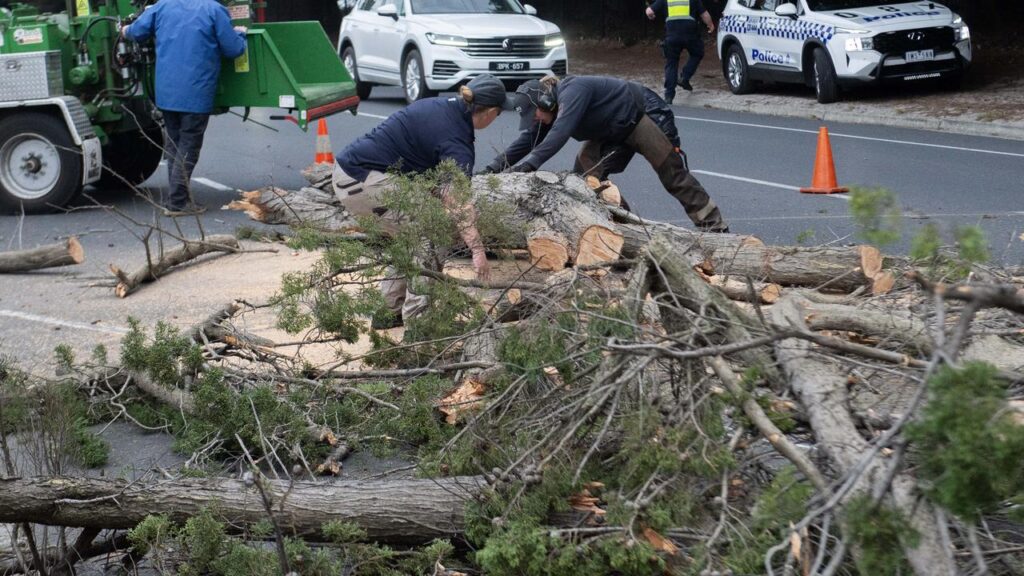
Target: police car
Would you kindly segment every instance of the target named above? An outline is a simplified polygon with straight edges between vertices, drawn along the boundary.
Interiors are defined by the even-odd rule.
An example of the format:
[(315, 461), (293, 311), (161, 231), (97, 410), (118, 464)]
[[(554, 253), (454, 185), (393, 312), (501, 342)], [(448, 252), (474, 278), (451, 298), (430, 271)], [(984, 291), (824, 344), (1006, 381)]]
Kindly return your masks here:
[(837, 100), (840, 87), (884, 81), (907, 81), (943, 79), (955, 86), (972, 61), (971, 32), (959, 15), (937, 2), (920, 2), (884, 4), (876, 0), (728, 0), (718, 29), (718, 49), (727, 83), (734, 94), (750, 93), (761, 80), (802, 83), (815, 88), (818, 102), (829, 103)]

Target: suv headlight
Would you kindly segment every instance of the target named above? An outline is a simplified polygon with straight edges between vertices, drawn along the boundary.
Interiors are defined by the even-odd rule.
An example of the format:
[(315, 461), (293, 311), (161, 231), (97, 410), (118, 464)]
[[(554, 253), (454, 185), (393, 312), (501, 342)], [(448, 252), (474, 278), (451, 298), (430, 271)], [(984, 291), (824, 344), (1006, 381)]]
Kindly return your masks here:
[(553, 34), (545, 37), (544, 46), (547, 48), (553, 48), (562, 46), (566, 45), (563, 36), (560, 34)]
[(955, 31), (955, 38), (957, 42), (971, 39), (970, 28), (966, 25), (954, 29)]
[(862, 36), (871, 33), (866, 30), (841, 28), (837, 27), (834, 32), (853, 35), (853, 37), (845, 39), (845, 48), (846, 52), (873, 50), (873, 38)]
[(430, 43), (438, 45), (460, 47), (468, 47), (468, 42), (465, 37), (454, 35), (444, 34), (426, 33), (425, 35)]

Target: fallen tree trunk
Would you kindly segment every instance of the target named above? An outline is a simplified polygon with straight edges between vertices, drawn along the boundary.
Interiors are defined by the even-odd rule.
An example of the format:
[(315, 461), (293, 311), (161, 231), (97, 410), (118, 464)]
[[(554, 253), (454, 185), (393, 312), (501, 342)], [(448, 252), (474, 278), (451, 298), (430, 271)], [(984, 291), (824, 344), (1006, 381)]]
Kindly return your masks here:
[(118, 280), (114, 293), (120, 298), (125, 298), (145, 283), (154, 281), (174, 267), (204, 255), (217, 252), (237, 252), (240, 248), (237, 238), (230, 235), (215, 235), (208, 237), (201, 241), (188, 241), (181, 246), (165, 252), (157, 262), (149, 262), (131, 274), (125, 272), (115, 265), (110, 264), (110, 270)]
[[(148, 516), (162, 514), (179, 523), (208, 509), (215, 509), (219, 520), (231, 526), (250, 526), (268, 517), (255, 487), (234, 479), (187, 479), (144, 485), (115, 480), (67, 478), (15, 478), (0, 480), (0, 522), (21, 522), (70, 527), (124, 529), (131, 528)], [(307, 538), (321, 538), (324, 523), (332, 521), (353, 522), (366, 531), (369, 541), (400, 544), (424, 543), (436, 538), (460, 537), (465, 528), (463, 510), (466, 502), (479, 494), (483, 484), (479, 477), (381, 481), (343, 481), (329, 484), (265, 480), (264, 488), (273, 499), (273, 510), (276, 520), (287, 534)]]
[(242, 199), (231, 202), (227, 208), (246, 212), (254, 220), (267, 224), (282, 224), (294, 226), (310, 226), (329, 231), (348, 232), (358, 228), (357, 220), (347, 213), (332, 193), (307, 187), (297, 191), (290, 191), (275, 187), (269, 187), (252, 191), (242, 193)]
[(84, 251), (77, 238), (72, 236), (63, 243), (58, 243), (25, 250), (0, 252), (0, 273), (14, 273), (79, 264), (85, 261)]

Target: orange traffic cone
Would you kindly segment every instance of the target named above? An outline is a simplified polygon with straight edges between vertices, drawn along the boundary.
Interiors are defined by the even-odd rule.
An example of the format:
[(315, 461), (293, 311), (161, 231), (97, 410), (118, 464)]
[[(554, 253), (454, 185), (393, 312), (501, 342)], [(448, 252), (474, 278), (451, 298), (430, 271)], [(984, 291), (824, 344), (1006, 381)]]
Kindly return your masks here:
[(838, 186), (827, 127), (821, 127), (819, 131), (816, 159), (811, 187), (800, 188), (800, 193), (817, 194), (829, 194), (850, 192), (848, 188)]
[(328, 130), (326, 120), (321, 118), (318, 123), (316, 149), (315, 164), (334, 164), (335, 160), (331, 149), (330, 138), (328, 134)]

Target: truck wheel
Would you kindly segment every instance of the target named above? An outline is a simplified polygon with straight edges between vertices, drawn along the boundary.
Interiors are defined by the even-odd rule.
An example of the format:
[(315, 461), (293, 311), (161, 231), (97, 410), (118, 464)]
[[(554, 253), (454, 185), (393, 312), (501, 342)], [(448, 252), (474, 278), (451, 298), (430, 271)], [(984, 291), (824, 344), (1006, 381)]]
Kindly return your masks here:
[(739, 95), (750, 93), (753, 89), (753, 82), (750, 78), (748, 65), (743, 50), (739, 44), (733, 44), (728, 49), (727, 56), (724, 66), (725, 77), (732, 93)]
[(164, 146), (163, 131), (157, 127), (144, 131), (133, 131), (111, 135), (109, 143), (103, 149), (103, 172), (100, 179), (95, 185), (103, 189), (113, 189), (137, 186), (147, 180), (156, 171), (163, 156)]
[(813, 55), (813, 77), (817, 100), (820, 103), (832, 103), (838, 101), (838, 85), (835, 72), (830, 58), (827, 51), (822, 48), (815, 48)]
[(407, 102), (410, 104), (418, 100), (436, 95), (426, 85), (424, 68), (422, 58), (418, 50), (411, 50), (406, 57), (402, 67), (402, 86), (404, 90)]
[(18, 112), (0, 121), (0, 211), (35, 213), (54, 211), (68, 202), (81, 188), (83, 165), (80, 148), (75, 145), (64, 122), (57, 117), (37, 112)]
[(356, 94), (360, 100), (365, 100), (369, 98), (372, 90), (372, 84), (359, 81), (354, 48), (348, 45), (343, 51), (342, 56), (343, 63), (356, 85)]

